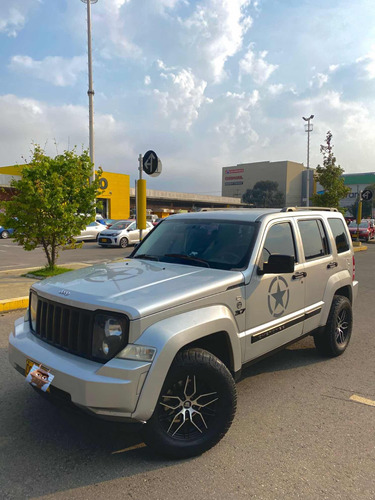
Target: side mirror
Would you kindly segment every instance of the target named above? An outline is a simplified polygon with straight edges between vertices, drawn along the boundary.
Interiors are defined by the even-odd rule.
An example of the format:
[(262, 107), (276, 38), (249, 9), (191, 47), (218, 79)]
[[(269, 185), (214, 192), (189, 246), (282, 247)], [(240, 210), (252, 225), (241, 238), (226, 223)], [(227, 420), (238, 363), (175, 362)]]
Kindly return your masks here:
[(287, 255), (271, 254), (269, 257), (268, 262), (263, 264), (263, 274), (285, 274), (294, 272), (294, 257)]

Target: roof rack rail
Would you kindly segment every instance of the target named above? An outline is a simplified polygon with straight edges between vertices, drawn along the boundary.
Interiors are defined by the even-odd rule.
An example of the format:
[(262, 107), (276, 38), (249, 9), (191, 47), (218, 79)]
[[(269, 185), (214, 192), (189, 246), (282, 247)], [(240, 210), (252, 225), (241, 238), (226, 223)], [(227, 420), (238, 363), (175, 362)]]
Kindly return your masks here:
[(305, 207), (307, 206), (300, 207), (294, 206), (296, 207), (285, 207), (281, 209), (281, 212), (285, 212), (304, 211), (308, 210), (311, 211), (325, 211), (338, 212), (338, 208), (328, 207)]

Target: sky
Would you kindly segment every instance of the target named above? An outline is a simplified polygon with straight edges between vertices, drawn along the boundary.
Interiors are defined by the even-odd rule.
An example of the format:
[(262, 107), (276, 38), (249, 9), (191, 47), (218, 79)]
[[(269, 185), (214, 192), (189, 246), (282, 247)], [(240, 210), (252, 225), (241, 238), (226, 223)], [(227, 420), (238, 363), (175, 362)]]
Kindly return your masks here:
[[(314, 115), (310, 144), (310, 167), (316, 167), (323, 159), (319, 149), (330, 129), (337, 162), (347, 173), (375, 171), (375, 4), (373, 0), (196, 0), (100, 0), (91, 6), (94, 90), (95, 164), (107, 171), (130, 174), (132, 187), (138, 175), (138, 156), (152, 148), (160, 158), (164, 167), (158, 178), (147, 177), (147, 187), (153, 189), (215, 195), (220, 195), (222, 167), (251, 162), (289, 160), (307, 164), (307, 136), (302, 118)], [(78, 0), (0, 0), (0, 166), (21, 164), (29, 159), (34, 143), (40, 144), (51, 157), (77, 145), (77, 152), (88, 147), (88, 123), (87, 28), (86, 5)]]

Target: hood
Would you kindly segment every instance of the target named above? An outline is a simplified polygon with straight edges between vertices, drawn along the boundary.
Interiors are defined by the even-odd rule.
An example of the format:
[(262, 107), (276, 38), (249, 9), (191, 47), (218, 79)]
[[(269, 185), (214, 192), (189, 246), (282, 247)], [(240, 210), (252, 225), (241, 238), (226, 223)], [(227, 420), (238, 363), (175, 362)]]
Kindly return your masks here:
[(58, 302), (77, 307), (92, 310), (101, 309), (121, 311), (126, 312), (131, 319), (135, 319), (221, 292), (232, 286), (239, 284), (243, 281), (243, 274), (239, 271), (227, 271), (184, 265), (133, 259), (122, 259), (111, 263), (100, 264), (60, 275), (34, 284), (32, 288), (45, 297)]

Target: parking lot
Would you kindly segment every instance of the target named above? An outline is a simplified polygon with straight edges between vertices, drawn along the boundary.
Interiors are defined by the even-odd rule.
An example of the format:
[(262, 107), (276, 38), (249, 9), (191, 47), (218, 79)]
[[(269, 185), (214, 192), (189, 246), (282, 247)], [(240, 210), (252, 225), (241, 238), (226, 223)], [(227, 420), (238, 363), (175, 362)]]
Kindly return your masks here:
[[(95, 241), (83, 242), (82, 248), (73, 249), (69, 248), (61, 249), (59, 253), (59, 257), (57, 264), (66, 265), (72, 262), (81, 262), (89, 264), (93, 264), (129, 255), (134, 247), (129, 247), (124, 249), (120, 248), (102, 248)], [(47, 263), (44, 250), (40, 247), (32, 251), (27, 252), (12, 239), (0, 240), (0, 271), (11, 269), (16, 269), (34, 267), (44, 267)]]
[[(2, 314), (0, 324), (1, 427), (0, 498), (78, 498), (189, 499), (281, 499), (375, 499), (374, 465), (375, 461), (375, 397), (374, 380), (375, 338), (373, 332), (373, 304), (375, 289), (375, 245), (370, 245), (367, 252), (356, 253), (356, 271), (360, 286), (359, 295), (355, 308), (355, 325), (351, 344), (343, 356), (329, 360), (320, 357), (314, 349), (312, 340), (308, 338), (246, 370), (238, 386), (238, 408), (233, 426), (220, 444), (200, 457), (176, 462), (163, 459), (144, 446), (137, 428), (99, 420), (54, 406), (42, 399), (7, 362), (7, 339), (14, 320), (24, 311)], [(95, 244), (87, 244), (86, 252), (96, 253)], [(100, 255), (118, 251), (102, 249), (97, 248)]]

